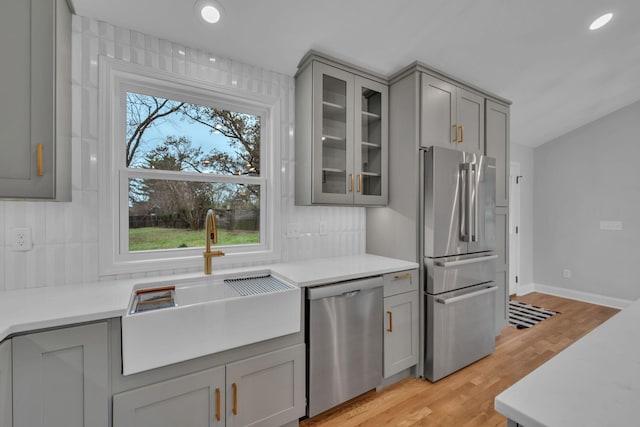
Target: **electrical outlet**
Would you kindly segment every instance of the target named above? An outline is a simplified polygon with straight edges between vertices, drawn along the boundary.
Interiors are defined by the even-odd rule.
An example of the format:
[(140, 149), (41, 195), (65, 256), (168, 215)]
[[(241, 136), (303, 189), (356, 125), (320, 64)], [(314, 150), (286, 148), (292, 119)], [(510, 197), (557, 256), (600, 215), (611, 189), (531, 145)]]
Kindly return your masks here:
[(287, 230), (286, 234), (288, 238), (295, 238), (300, 237), (300, 228), (298, 223), (289, 223), (287, 226)]
[(328, 234), (327, 227), (327, 223), (324, 221), (320, 221), (319, 224), (319, 235), (322, 236), (326, 235)]
[(571, 270), (567, 269), (564, 269), (563, 272), (563, 277), (566, 278), (571, 278)]
[(32, 245), (31, 228), (21, 227), (13, 229), (12, 244), (12, 249), (15, 251), (28, 251), (32, 249)]

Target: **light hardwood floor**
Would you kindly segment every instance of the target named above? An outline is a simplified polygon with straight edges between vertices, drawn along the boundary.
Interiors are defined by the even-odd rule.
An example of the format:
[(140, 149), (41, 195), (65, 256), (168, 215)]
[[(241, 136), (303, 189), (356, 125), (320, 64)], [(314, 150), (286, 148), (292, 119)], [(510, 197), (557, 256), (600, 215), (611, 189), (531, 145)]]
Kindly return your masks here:
[(514, 299), (560, 312), (560, 314), (546, 320), (531, 328), (519, 330), (512, 327), (505, 327), (496, 343), (495, 353), (435, 383), (423, 379), (407, 378), (379, 392), (371, 391), (324, 413), (300, 423), (300, 427), (405, 426), (506, 426), (506, 418), (494, 411), (494, 400), (495, 396), (615, 314), (619, 310), (533, 292)]

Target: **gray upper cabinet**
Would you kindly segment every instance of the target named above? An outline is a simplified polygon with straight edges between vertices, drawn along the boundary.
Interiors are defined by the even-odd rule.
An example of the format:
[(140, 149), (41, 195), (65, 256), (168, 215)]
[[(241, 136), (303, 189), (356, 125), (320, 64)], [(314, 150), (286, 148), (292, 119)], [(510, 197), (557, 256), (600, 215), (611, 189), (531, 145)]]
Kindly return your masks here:
[(0, 106), (0, 144), (2, 151), (0, 158), (0, 198), (18, 198), (70, 200), (71, 194), (70, 148), (71, 126), (71, 16), (66, 0), (3, 0), (0, 6), (0, 54), (4, 59), (0, 64), (0, 96), (4, 101)]
[(322, 61), (314, 56), (302, 65), (296, 77), (296, 204), (303, 205), (321, 204), (336, 205), (386, 205), (388, 198), (387, 155), (388, 147), (388, 88), (386, 84), (355, 73), (348, 67), (342, 67), (328, 60)]
[(427, 74), (423, 72), (422, 77), (421, 116), (421, 146), (426, 147), (435, 145), (480, 154), (484, 154), (484, 125), (484, 98), (473, 92)]
[(510, 124), (510, 110), (508, 106), (490, 100), (486, 100), (486, 155), (496, 158), (496, 206), (508, 206), (510, 154), (509, 146)]
[(11, 344), (11, 339), (0, 343), (0, 427), (12, 427), (12, 367)]
[(107, 427), (109, 418), (109, 369), (107, 345), (108, 337), (107, 322), (97, 323), (19, 336), (12, 338), (13, 354), (13, 427)]

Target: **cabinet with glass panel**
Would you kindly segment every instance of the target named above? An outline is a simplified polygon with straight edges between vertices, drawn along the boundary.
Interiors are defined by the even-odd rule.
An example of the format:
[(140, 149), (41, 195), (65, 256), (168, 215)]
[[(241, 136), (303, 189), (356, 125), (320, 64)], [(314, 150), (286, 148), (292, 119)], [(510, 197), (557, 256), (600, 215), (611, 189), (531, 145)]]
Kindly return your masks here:
[(347, 65), (314, 54), (304, 57), (296, 77), (296, 204), (302, 205), (323, 204), (348, 205), (386, 205), (388, 198), (387, 156), (388, 146), (388, 89), (384, 80)]

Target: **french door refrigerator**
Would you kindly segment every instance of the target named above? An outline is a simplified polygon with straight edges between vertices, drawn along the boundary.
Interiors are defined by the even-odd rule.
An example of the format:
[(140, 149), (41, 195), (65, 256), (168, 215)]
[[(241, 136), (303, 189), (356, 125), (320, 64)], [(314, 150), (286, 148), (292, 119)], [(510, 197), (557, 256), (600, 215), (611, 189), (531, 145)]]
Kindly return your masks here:
[(498, 287), (494, 284), (495, 234), (495, 159), (481, 155), (437, 147), (430, 147), (420, 151), (423, 156), (423, 217), (422, 234), (425, 274), (424, 292), (425, 324), (424, 374), (427, 379), (436, 381), (495, 351), (495, 293)]

